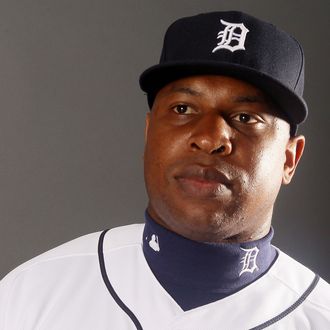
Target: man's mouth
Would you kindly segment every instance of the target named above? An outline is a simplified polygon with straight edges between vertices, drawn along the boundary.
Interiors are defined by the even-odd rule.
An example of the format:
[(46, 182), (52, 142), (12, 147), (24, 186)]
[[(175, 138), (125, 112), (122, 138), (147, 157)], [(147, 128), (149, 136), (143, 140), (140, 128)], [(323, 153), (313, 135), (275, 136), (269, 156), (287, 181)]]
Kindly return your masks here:
[(217, 169), (213, 167), (205, 167), (197, 165), (193, 165), (185, 168), (182, 172), (175, 176), (181, 190), (186, 194), (191, 197), (211, 199), (209, 198), (216, 198), (224, 195), (230, 193), (230, 181), (226, 175)]

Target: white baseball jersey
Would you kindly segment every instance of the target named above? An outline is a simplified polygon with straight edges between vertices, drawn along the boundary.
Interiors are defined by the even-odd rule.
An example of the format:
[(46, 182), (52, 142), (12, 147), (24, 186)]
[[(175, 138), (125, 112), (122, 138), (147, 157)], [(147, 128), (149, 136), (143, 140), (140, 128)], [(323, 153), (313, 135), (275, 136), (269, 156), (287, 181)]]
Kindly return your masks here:
[(6, 276), (0, 283), (0, 330), (98, 330), (113, 329), (117, 330), (136, 329), (206, 330), (225, 329), (311, 329), (315, 330), (330, 329), (330, 286), (308, 269), (280, 251), (278, 258), (266, 274), (238, 292), (218, 301), (189, 310), (185, 312), (163, 288), (152, 273), (144, 257), (142, 249), (142, 240), (143, 224), (138, 224), (116, 228), (106, 232), (89, 234), (62, 245), (39, 256), (18, 267)]

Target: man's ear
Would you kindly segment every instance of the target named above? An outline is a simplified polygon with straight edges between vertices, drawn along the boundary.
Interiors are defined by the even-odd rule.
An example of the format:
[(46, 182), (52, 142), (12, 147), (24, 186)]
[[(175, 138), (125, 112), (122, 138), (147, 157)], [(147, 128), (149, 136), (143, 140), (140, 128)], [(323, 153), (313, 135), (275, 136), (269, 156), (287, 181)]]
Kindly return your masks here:
[(145, 145), (147, 141), (148, 130), (149, 128), (150, 117), (150, 113), (149, 111), (146, 115), (145, 122), (144, 138)]
[(299, 136), (295, 136), (290, 138), (287, 144), (286, 151), (286, 160), (284, 164), (284, 168), (282, 180), (282, 184), (286, 184), (285, 185), (290, 183), (295, 172), (296, 168), (303, 153), (305, 145), (305, 137), (301, 135)]

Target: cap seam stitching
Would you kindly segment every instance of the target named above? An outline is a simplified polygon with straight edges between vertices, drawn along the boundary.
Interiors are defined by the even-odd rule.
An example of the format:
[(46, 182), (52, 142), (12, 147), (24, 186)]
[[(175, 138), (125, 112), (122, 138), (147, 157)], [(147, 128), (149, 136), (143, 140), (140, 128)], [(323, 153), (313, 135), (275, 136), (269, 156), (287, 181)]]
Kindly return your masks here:
[(301, 46), (297, 40), (293, 37), (291, 36), (298, 46), (300, 51), (302, 60), (301, 59), (301, 64), (299, 72), (294, 88), (295, 91), (301, 75), (304, 65), (304, 54)]

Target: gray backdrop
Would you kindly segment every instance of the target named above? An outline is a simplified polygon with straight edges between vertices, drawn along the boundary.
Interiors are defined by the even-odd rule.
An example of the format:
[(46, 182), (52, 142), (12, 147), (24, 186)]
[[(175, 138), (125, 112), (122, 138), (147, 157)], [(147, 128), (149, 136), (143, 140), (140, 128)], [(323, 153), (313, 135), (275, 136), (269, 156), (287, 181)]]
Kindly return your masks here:
[(144, 119), (147, 108), (145, 97), (139, 89), (137, 81), (142, 70), (158, 61), (164, 30), (177, 17), (213, 10), (239, 9), (274, 23), (297, 37), (305, 47), (307, 76), (305, 96), (310, 108), (310, 118), (301, 130), (307, 137), (307, 148), (293, 183), (282, 190), (274, 215), (275, 243), (282, 249), (330, 281), (330, 270), (328, 259), (329, 218), (328, 213), (329, 193), (329, 91), (329, 0), (298, 1), (224, 0), (127, 1), (121, 0), (34, 0), (28, 1), (2, 0), (0, 4), (0, 230), (0, 278), (20, 263), (48, 249), (81, 235), (106, 228), (136, 222), (142, 222), (146, 201), (143, 180), (142, 164)]

